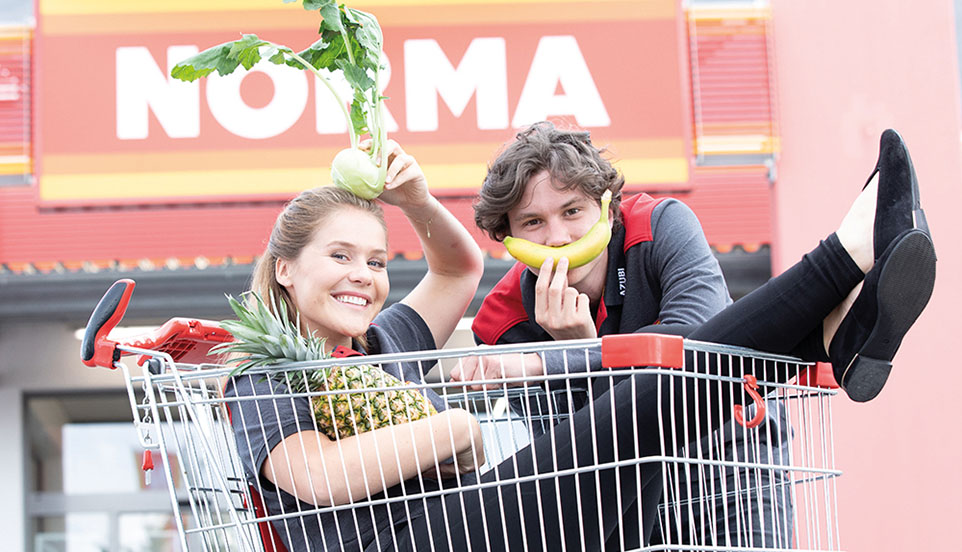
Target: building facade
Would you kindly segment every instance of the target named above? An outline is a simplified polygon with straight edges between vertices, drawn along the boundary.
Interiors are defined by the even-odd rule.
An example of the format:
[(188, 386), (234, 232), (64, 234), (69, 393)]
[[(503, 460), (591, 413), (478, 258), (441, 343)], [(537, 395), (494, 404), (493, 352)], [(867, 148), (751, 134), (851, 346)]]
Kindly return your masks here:
[[(78, 332), (110, 283), (125, 276), (138, 282), (124, 325), (150, 327), (176, 315), (217, 320), (230, 314), (223, 294), (242, 292), (279, 209), (300, 189), (329, 183), (327, 162), (347, 143), (343, 120), (323, 87), (304, 73), (263, 64), (232, 77), (186, 84), (167, 77), (174, 62), (245, 31), (293, 46), (310, 44), (318, 21), (298, 6), (271, 0), (168, 2), (149, 8), (130, 2), (36, 0), (36, 24), (7, 28), (0, 37), (0, 417), (0, 438), (13, 445), (0, 452), (0, 466), (11, 491), (0, 522), (16, 550), (174, 550), (170, 504), (162, 478), (145, 485), (122, 375), (80, 365)], [(627, 178), (626, 191), (681, 198), (697, 213), (736, 297), (746, 293), (794, 260), (833, 228), (871, 170), (881, 129), (899, 127), (913, 151), (940, 257), (937, 295), (899, 357), (912, 371), (932, 370), (952, 384), (962, 381), (940, 364), (953, 308), (961, 301), (944, 284), (960, 271), (951, 239), (950, 201), (960, 199), (960, 106), (953, 2), (912, 9), (897, 2), (814, 2), (630, 0), (488, 3), (448, 0), (441, 2), (351, 2), (380, 18), (390, 70), (384, 89), (390, 114), (389, 134), (418, 158), (440, 200), (471, 229), (486, 253), (486, 274), (470, 313), (510, 264), (502, 247), (474, 230), (471, 201), (492, 155), (524, 124), (547, 118), (589, 129)], [(840, 465), (849, 470), (841, 482), (843, 541), (853, 550), (900, 550), (913, 541), (886, 521), (894, 514), (863, 509), (898, 507), (891, 473), (911, 473), (915, 464), (948, 476), (953, 489), (962, 490), (948, 459), (962, 457), (958, 447), (943, 449), (951, 424), (918, 431), (922, 414), (905, 414), (913, 383), (899, 373), (882, 399), (858, 411), (843, 403), (837, 418)], [(398, 211), (389, 208), (391, 303), (413, 287), (425, 270), (414, 234)], [(941, 499), (923, 473), (908, 492), (912, 504), (934, 505)], [(934, 520), (922, 515), (911, 518), (931, 530), (916, 545), (941, 546)], [(955, 404), (950, 385), (932, 391), (940, 404)], [(894, 447), (890, 432), (907, 435)], [(905, 448), (933, 451), (917, 457)]]

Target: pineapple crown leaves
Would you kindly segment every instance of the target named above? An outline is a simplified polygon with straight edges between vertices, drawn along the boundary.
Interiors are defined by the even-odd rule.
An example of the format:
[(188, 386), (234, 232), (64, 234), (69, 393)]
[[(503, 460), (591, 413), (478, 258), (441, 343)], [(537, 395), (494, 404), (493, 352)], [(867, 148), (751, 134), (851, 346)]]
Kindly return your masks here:
[(207, 353), (212, 355), (225, 353), (241, 355), (231, 361), (237, 363), (237, 368), (231, 372), (231, 376), (239, 374), (249, 369), (264, 366), (325, 359), (330, 356), (325, 350), (324, 345), (326, 340), (317, 336), (312, 332), (306, 336), (302, 333), (299, 313), (296, 324), (291, 322), (286, 304), (283, 300), (277, 301), (272, 292), (269, 297), (271, 309), (260, 295), (253, 291), (244, 293), (251, 298), (245, 304), (227, 294), (228, 303), (238, 319), (220, 321), (221, 327), (233, 335), (235, 341), (218, 344)]

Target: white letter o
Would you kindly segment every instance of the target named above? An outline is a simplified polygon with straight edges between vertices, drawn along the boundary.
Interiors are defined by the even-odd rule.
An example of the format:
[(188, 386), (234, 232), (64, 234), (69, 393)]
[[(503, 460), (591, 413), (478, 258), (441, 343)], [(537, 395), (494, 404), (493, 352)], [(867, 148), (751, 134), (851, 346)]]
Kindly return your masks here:
[[(246, 72), (241, 66), (233, 73), (223, 77), (213, 74), (207, 80), (206, 92), (208, 107), (218, 123), (231, 133), (241, 137), (252, 139), (263, 139), (279, 135), (293, 126), (302, 115), (308, 101), (308, 81), (303, 71), (287, 66), (281, 66), (263, 60)], [(248, 74), (257, 71), (262, 72), (270, 78), (274, 86), (274, 95), (268, 104), (259, 108), (253, 108), (244, 102), (240, 93), (241, 83)]]

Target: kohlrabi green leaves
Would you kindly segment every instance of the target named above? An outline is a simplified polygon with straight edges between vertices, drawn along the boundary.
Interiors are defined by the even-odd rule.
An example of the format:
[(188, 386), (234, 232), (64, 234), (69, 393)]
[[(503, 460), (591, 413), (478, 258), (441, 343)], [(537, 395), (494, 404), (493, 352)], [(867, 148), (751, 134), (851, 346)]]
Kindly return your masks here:
[(230, 74), (239, 66), (243, 66), (246, 71), (262, 60), (262, 47), (269, 56), (284, 56), (278, 50), (285, 50), (290, 54), (290, 49), (272, 44), (259, 38), (252, 34), (247, 34), (237, 41), (229, 42), (217, 45), (179, 63), (172, 69), (171, 76), (184, 81), (192, 81), (207, 76), (216, 70), (218, 74), (222, 76)]
[[(340, 5), (334, 0), (303, 0), (304, 10), (318, 11), (323, 18), (319, 28), (320, 39), (304, 50), (296, 53), (290, 48), (264, 40), (253, 34), (246, 34), (239, 40), (218, 45), (180, 62), (171, 70), (171, 76), (184, 81), (192, 81), (209, 75), (215, 71), (220, 75), (228, 75), (240, 66), (247, 70), (264, 59), (276, 64), (284, 64), (311, 72), (334, 94), (348, 123), (351, 153), (339, 152), (332, 164), (332, 177), (336, 185), (368, 199), (378, 196), (383, 189), (387, 162), (380, 160), (386, 137), (382, 109), (383, 97), (378, 86), (382, 52), (383, 36), (376, 18), (371, 14)], [(339, 96), (322, 69), (332, 72), (340, 72), (353, 89), (350, 111), (345, 107), (347, 102)], [(366, 134), (372, 137), (372, 147), (367, 151), (358, 150), (359, 137)]]

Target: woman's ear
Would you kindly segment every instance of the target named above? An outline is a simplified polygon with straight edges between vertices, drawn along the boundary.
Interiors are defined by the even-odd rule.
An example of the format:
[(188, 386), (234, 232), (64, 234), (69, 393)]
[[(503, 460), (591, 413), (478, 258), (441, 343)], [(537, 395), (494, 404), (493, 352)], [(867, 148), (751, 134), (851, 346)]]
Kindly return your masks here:
[(292, 285), (291, 272), (293, 268), (288, 260), (282, 258), (278, 258), (275, 264), (275, 278), (280, 285), (286, 287)]

